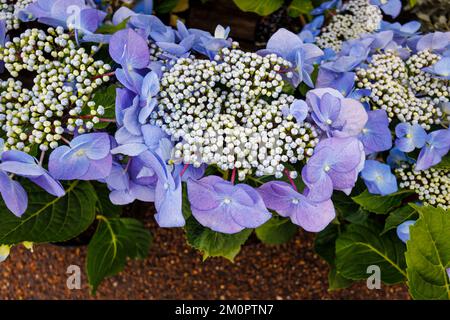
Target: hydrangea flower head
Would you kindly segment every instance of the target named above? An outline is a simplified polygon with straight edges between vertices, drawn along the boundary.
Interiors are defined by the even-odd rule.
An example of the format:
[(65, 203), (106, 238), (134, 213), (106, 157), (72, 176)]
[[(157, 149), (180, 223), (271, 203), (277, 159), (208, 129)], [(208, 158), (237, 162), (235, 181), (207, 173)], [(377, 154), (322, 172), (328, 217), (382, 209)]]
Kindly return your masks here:
[(29, 13), (34, 19), (38, 19), (39, 22), (50, 25), (55, 27), (62, 26), (66, 28), (73, 28), (86, 33), (91, 33), (97, 30), (97, 29), (106, 16), (105, 12), (98, 10), (87, 5), (85, 0), (38, 0), (28, 5), (24, 10), (24, 12)]
[(367, 160), (361, 173), (361, 177), (362, 177), (370, 193), (377, 194), (385, 196), (398, 191), (398, 187), (396, 177), (392, 174), (390, 166), (374, 160)]
[(298, 225), (307, 231), (314, 232), (321, 232), (335, 217), (335, 210), (332, 201), (328, 199), (322, 202), (316, 202), (312, 201), (306, 196), (301, 194), (294, 190), (292, 186), (285, 182), (281, 181), (271, 181), (261, 186), (258, 190), (262, 197), (267, 208), (274, 210), (283, 217), (289, 217), (293, 223)]
[(321, 202), (330, 199), (334, 189), (343, 191), (349, 194), (354, 186), (356, 182), (358, 174), (362, 169), (364, 165), (365, 156), (363, 144), (357, 138), (351, 137), (345, 138), (330, 138), (322, 140), (316, 147), (314, 153), (302, 170), (302, 178), (309, 190), (308, 196), (312, 201)]
[(415, 166), (415, 170), (419, 171), (427, 169), (439, 163), (445, 155), (449, 152), (450, 148), (450, 129), (441, 129), (428, 134), (425, 145), (422, 149), (418, 157), (417, 162)]
[(362, 131), (358, 136), (364, 146), (366, 154), (370, 154), (383, 151), (389, 150), (392, 146), (392, 137), (391, 132), (389, 128), (389, 120), (386, 111), (381, 109), (379, 110), (368, 111), (368, 120), (365, 126)]
[(265, 50), (260, 50), (259, 53), (263, 55), (274, 53), (292, 63), (292, 71), (293, 75), (290, 80), (295, 87), (299, 85), (301, 82), (305, 82), (308, 86), (312, 87), (314, 86), (310, 77), (310, 75), (314, 69), (314, 63), (318, 62), (320, 57), (324, 54), (322, 50), (315, 45), (308, 43), (303, 43), (299, 36), (281, 27), (269, 40)]
[(230, 234), (236, 233), (248, 228), (255, 228), (263, 224), (270, 219), (272, 215), (266, 208), (263, 200), (259, 193), (251, 187), (245, 184), (240, 184), (234, 185), (230, 182), (216, 176), (208, 176), (196, 181), (191, 179), (187, 182), (188, 190), (188, 196), (191, 206), (192, 213), (199, 223), (215, 231)]
[(346, 98), (340, 93), (337, 90), (329, 88), (321, 88), (309, 91), (306, 96), (306, 101), (311, 109), (311, 116), (314, 121), (328, 136), (345, 137), (357, 136), (363, 129), (368, 119), (368, 115), (363, 106), (359, 101), (352, 99)]
[(401, 123), (396, 126), (395, 130), (397, 138), (398, 138), (395, 142), (396, 147), (401, 151), (406, 152), (411, 152), (417, 148), (422, 148), (425, 144), (427, 137), (426, 131), (418, 124)]
[(378, 6), (385, 14), (389, 15), (393, 18), (395, 18), (400, 14), (402, 6), (402, 4), (400, 0), (370, 0), (370, 4)]
[(105, 133), (92, 133), (78, 136), (71, 141), (69, 146), (61, 146), (55, 149), (51, 154), (49, 160), (49, 170), (52, 176), (59, 180), (96, 180), (105, 178), (110, 174), (112, 166), (112, 156), (110, 152), (110, 148), (111, 144), (109, 135)]

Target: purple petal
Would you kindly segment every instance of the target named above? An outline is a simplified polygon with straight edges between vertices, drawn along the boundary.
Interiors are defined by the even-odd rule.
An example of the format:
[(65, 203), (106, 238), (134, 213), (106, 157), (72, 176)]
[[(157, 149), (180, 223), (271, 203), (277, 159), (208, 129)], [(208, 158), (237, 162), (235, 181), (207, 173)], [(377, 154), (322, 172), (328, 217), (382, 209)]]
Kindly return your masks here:
[(28, 204), (28, 198), (26, 192), (23, 188), (18, 182), (11, 180), (7, 174), (1, 171), (0, 172), (0, 192), (7, 208), (14, 214), (19, 217), (25, 212)]

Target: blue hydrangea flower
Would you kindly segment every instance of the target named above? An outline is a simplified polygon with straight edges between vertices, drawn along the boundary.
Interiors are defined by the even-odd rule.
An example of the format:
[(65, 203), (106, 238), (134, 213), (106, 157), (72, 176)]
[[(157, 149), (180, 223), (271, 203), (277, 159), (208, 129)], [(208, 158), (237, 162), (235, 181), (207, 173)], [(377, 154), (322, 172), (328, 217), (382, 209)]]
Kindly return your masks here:
[(112, 167), (112, 156), (110, 152), (111, 143), (109, 135), (105, 133), (91, 133), (78, 136), (71, 141), (69, 146), (61, 146), (57, 148), (50, 154), (49, 163), (49, 171), (52, 176), (59, 180), (97, 180), (106, 178), (110, 174)]
[(160, 227), (183, 227), (185, 224), (185, 220), (182, 213), (182, 189), (181, 178), (179, 174), (173, 174), (170, 170), (166, 163), (155, 151), (148, 150), (139, 155), (139, 158), (147, 168), (153, 169), (157, 177), (157, 181), (155, 187), (155, 207), (157, 212), (155, 215), (155, 219)]
[(442, 57), (438, 62), (433, 65), (429, 67), (423, 68), (422, 70), (431, 74), (438, 78), (445, 80), (450, 80), (450, 57)]
[(282, 111), (283, 115), (286, 117), (290, 115), (294, 117), (295, 118), (297, 123), (303, 123), (307, 116), (308, 116), (309, 108), (306, 102), (305, 101), (296, 99), (290, 106), (289, 108), (284, 108)]
[(368, 119), (368, 115), (363, 106), (359, 101), (352, 99), (346, 98), (340, 93), (334, 89), (328, 88), (322, 88), (309, 91), (306, 96), (306, 101), (311, 110), (311, 117), (314, 121), (328, 136), (343, 137), (349, 137), (359, 135), (364, 127)]
[(49, 193), (58, 197), (64, 196), (65, 192), (60, 183), (50, 176), (50, 174), (38, 164), (35, 158), (23, 152), (13, 150), (2, 152), (3, 148), (3, 140), (0, 138), (0, 156), (1, 160), (0, 167), (0, 193), (8, 209), (17, 216), (21, 216), (26, 210), (28, 202), (28, 198), (26, 192), (22, 186), (11, 178), (9, 174), (12, 174), (25, 177), (45, 190)]
[(407, 220), (397, 226), (396, 232), (398, 237), (402, 242), (406, 243), (410, 238), (410, 227), (414, 225), (417, 222), (414, 220)]
[(399, 149), (395, 147), (391, 149), (387, 158), (387, 162), (391, 168), (395, 169), (401, 167), (403, 163), (407, 163), (412, 164), (415, 162), (413, 158), (408, 157), (405, 153), (399, 150)]
[(429, 50), (438, 54), (442, 53), (447, 49), (450, 44), (450, 32), (441, 32), (437, 31), (437, 32), (427, 34), (421, 37), (417, 40), (416, 47), (416, 51), (420, 51)]
[(56, 27), (61, 26), (67, 28), (70, 26), (85, 33), (91, 33), (96, 31), (106, 16), (106, 13), (91, 7), (86, 4), (85, 0), (37, 0), (26, 7), (22, 12), (29, 14), (28, 18), (21, 14), (22, 19), (28, 20), (35, 19), (42, 23)]
[[(109, 197), (112, 203), (118, 205), (124, 205), (129, 204), (137, 200), (148, 202), (155, 202), (155, 194), (156, 176), (153, 170), (142, 167), (138, 172), (134, 171), (135, 175), (133, 180), (131, 176), (131, 163), (129, 166), (130, 168), (124, 168), (120, 163), (113, 163), (111, 173), (106, 177), (105, 182), (111, 191)], [(150, 177), (151, 183), (140, 184), (136, 181), (147, 179), (147, 181)], [(137, 157), (129, 161), (138, 162)]]
[(389, 120), (386, 111), (381, 109), (379, 110), (368, 111), (368, 120), (365, 126), (362, 131), (358, 137), (360, 139), (364, 146), (366, 154), (370, 154), (383, 151), (389, 150), (392, 146), (392, 137), (391, 132), (389, 128)]
[(342, 4), (342, 1), (340, 0), (332, 0), (321, 3), (319, 7), (317, 7), (313, 9), (310, 13), (312, 15), (320, 15), (324, 13), (325, 13), (325, 11), (336, 8), (340, 8)]
[(396, 177), (392, 174), (390, 166), (374, 160), (367, 160), (361, 173), (361, 177), (362, 177), (370, 193), (375, 194), (383, 195), (388, 195), (394, 193), (398, 191), (398, 187)]
[(353, 90), (355, 82), (355, 72), (337, 72), (330, 70), (325, 67), (320, 67), (318, 75), (316, 82), (316, 88), (332, 88), (338, 91), (343, 95), (346, 96)]
[(385, 14), (389, 15), (393, 18), (395, 18), (400, 14), (402, 6), (402, 4), (400, 0), (370, 0), (370, 4), (378, 6)]
[(121, 65), (123, 69), (116, 69), (116, 78), (128, 89), (136, 93), (140, 93), (142, 86), (143, 79), (142, 75), (138, 73), (138, 69), (143, 69), (147, 67), (150, 61), (150, 54), (147, 42), (146, 40), (132, 29), (125, 29), (117, 32), (112, 36), (109, 48), (109, 52), (113, 60)]
[(309, 190), (308, 197), (311, 201), (320, 202), (330, 199), (334, 189), (343, 191), (349, 194), (354, 186), (358, 176), (364, 165), (365, 157), (364, 148), (361, 142), (352, 136), (347, 138), (330, 138), (322, 140), (316, 147), (314, 153), (302, 170), (302, 178)]
[(450, 148), (450, 129), (441, 129), (428, 134), (425, 145), (422, 149), (418, 157), (416, 165), (414, 170), (425, 170), (439, 163), (445, 155), (449, 152)]
[(327, 200), (323, 202), (312, 202), (308, 197), (297, 192), (288, 183), (280, 181), (271, 181), (261, 186), (258, 190), (262, 197), (267, 208), (274, 210), (283, 217), (289, 217), (293, 223), (298, 225), (307, 231), (312, 232), (321, 232), (335, 217), (335, 210), (331, 200)]
[(401, 123), (396, 126), (395, 131), (397, 138), (395, 142), (396, 147), (401, 151), (406, 152), (411, 152), (417, 148), (422, 148), (425, 144), (427, 138), (427, 134), (425, 130), (418, 124)]
[(309, 23), (304, 26), (302, 30), (298, 35), (303, 42), (306, 43), (312, 43), (315, 41), (315, 37), (320, 34), (324, 21), (324, 16), (317, 16)]
[(399, 22), (391, 23), (385, 21), (381, 21), (380, 28), (381, 31), (386, 31), (390, 30), (394, 32), (394, 41), (400, 45), (404, 45), (408, 39), (417, 36), (420, 29), (421, 25), (418, 21), (411, 21), (402, 25)]
[(314, 86), (310, 77), (310, 76), (314, 69), (314, 64), (318, 62), (323, 55), (323, 51), (315, 45), (310, 43), (303, 43), (299, 36), (281, 27), (269, 40), (266, 49), (258, 51), (259, 54), (264, 55), (274, 53), (292, 63), (293, 65), (292, 71), (294, 76), (290, 80), (296, 88), (301, 82), (305, 82), (308, 86), (312, 87)]
[(272, 216), (265, 206), (262, 198), (256, 190), (245, 184), (240, 184), (234, 185), (230, 182), (216, 176), (208, 176), (197, 181), (190, 179), (187, 183), (189, 201), (191, 205), (192, 214), (200, 224), (215, 231), (230, 234), (236, 233), (248, 228), (256, 228), (268, 221)]

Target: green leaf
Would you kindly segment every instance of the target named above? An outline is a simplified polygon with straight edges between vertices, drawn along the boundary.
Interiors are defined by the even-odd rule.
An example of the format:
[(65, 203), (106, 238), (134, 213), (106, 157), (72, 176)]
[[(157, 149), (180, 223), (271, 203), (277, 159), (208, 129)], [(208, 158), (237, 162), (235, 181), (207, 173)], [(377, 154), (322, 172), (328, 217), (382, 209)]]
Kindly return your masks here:
[(274, 217), (261, 226), (255, 229), (257, 237), (264, 243), (272, 245), (282, 244), (287, 242), (293, 238), (297, 231), (298, 227), (291, 223), (290, 219), (277, 217)]
[(262, 16), (266, 16), (271, 14), (277, 10), (280, 9), (284, 2), (284, 0), (233, 0), (238, 7), (243, 11), (248, 12), (253, 12), (258, 14)]
[(417, 2), (417, 0), (409, 0), (410, 7), (412, 8), (416, 6)]
[(298, 17), (302, 14), (309, 14), (312, 9), (314, 9), (311, 0), (293, 0), (289, 6), (288, 8), (288, 12), (289, 16), (294, 17)]
[[(97, 106), (103, 106), (105, 110), (105, 114), (100, 117), (106, 119), (115, 119), (115, 109), (116, 89), (117, 85), (111, 85), (108, 87), (100, 90), (95, 93), (93, 100)], [(100, 122), (93, 126), (97, 129), (103, 129), (107, 127), (111, 122)]]
[(336, 270), (336, 267), (332, 266), (328, 274), (328, 280), (329, 286), (328, 290), (332, 291), (335, 290), (344, 289), (348, 287), (354, 283), (354, 281), (350, 279), (345, 278), (341, 273)]
[(186, 220), (190, 217), (192, 216), (191, 208), (190, 207), (190, 203), (188, 198), (187, 187), (186, 183), (183, 183), (182, 186), (182, 212), (183, 216)]
[(387, 196), (383, 196), (370, 194), (368, 189), (361, 194), (352, 198), (352, 199), (367, 211), (379, 214), (387, 214), (394, 209), (398, 207), (402, 204), (403, 199), (415, 193), (409, 190), (403, 190), (392, 194)]
[(375, 221), (369, 221), (362, 224), (351, 224), (346, 229), (338, 238), (336, 242), (336, 263), (337, 271), (347, 278), (355, 280), (368, 279), (367, 267), (371, 265), (376, 265), (380, 267), (381, 271), (381, 280), (387, 284), (394, 284), (404, 281), (406, 276), (405, 270), (405, 259), (404, 255), (405, 247), (401, 241), (396, 237), (395, 233), (390, 233), (380, 236), (383, 227)]
[(317, 234), (315, 239), (314, 246), (315, 252), (321, 256), (329, 265), (335, 265), (335, 243), (338, 236), (340, 232), (340, 226), (335, 224), (329, 224), (325, 229)]
[(433, 168), (440, 169), (445, 169), (450, 170), (450, 154), (446, 155), (448, 156), (443, 157), (443, 158), (440, 163), (439, 163)]
[(111, 24), (104, 24), (97, 29), (96, 33), (99, 34), (112, 34), (116, 33), (116, 32), (126, 28), (128, 20), (129, 19), (126, 19), (117, 25)]
[(171, 12), (175, 9), (178, 4), (180, 0), (162, 0), (157, 6), (156, 4), (155, 10), (157, 14), (167, 14)]
[(27, 241), (36, 243), (57, 242), (62, 242), (76, 237), (88, 228), (94, 220), (97, 199), (95, 191), (89, 182), (77, 181), (72, 182), (66, 190), (66, 195), (60, 198), (56, 198), (37, 186), (25, 181), (22, 184), (26, 190), (29, 198), (28, 209), (21, 218), (14, 216), (6, 207), (2, 201), (0, 201), (0, 244), (16, 244), (20, 242)]
[(383, 232), (382, 231), (382, 235), (390, 230), (397, 228), (397, 226), (407, 220), (413, 220), (416, 218), (417, 214), (415, 209), (410, 206), (406, 205), (406, 206), (401, 207), (390, 213), (388, 218), (386, 220)]
[(410, 239), (407, 243), (407, 250), (406, 254), (408, 285), (411, 296), (415, 299), (443, 299), (450, 300), (450, 281), (446, 269), (450, 267), (450, 212), (429, 206), (420, 207), (414, 206), (419, 211), (420, 217), (414, 225), (410, 227)]
[(353, 280), (345, 278), (341, 273), (337, 272), (335, 264), (335, 251), (336, 241), (339, 235), (341, 226), (334, 224), (330, 224), (324, 230), (317, 234), (314, 245), (316, 253), (320, 255), (329, 265), (330, 269), (328, 275), (329, 290), (334, 290), (346, 288), (354, 282)]
[(203, 253), (203, 259), (205, 260), (209, 257), (224, 257), (231, 261), (234, 261), (234, 259), (239, 252), (242, 246), (247, 240), (253, 229), (247, 229), (235, 234), (225, 234), (216, 232), (204, 227), (197, 222), (193, 216), (192, 216), (187, 219), (185, 228), (187, 241), (191, 246), (199, 250)]
[(97, 230), (88, 247), (87, 260), (87, 270), (88, 280), (94, 294), (102, 280), (106, 277), (114, 275), (122, 271), (126, 265), (127, 257), (135, 259), (144, 259), (147, 255), (152, 241), (152, 237), (150, 232), (144, 228), (143, 224), (135, 219), (129, 218), (113, 218), (109, 219), (104, 216), (97, 216), (100, 221)]
[(110, 191), (105, 184), (97, 182), (92, 182), (98, 199), (97, 204), (97, 213), (109, 217), (117, 217), (121, 216), (123, 210), (123, 206), (114, 205), (109, 198)]

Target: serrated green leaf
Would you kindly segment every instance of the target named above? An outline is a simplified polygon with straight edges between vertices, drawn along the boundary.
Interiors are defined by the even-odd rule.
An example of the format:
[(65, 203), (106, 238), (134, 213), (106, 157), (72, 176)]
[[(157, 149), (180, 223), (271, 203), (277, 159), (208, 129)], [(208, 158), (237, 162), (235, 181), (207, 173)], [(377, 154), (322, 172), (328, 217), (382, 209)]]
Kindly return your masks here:
[(311, 0), (293, 0), (289, 6), (288, 8), (288, 12), (289, 16), (293, 17), (297, 17), (301, 15), (302, 14), (309, 14), (312, 9), (314, 8), (312, 3)]
[(256, 234), (259, 239), (264, 243), (272, 245), (276, 245), (285, 243), (292, 239), (298, 230), (298, 227), (292, 223), (291, 223), (290, 219), (278, 217), (274, 217), (261, 226), (255, 229)]
[(239, 252), (242, 246), (247, 240), (254, 229), (247, 229), (235, 234), (225, 234), (216, 232), (204, 227), (197, 222), (193, 216), (192, 216), (187, 219), (185, 228), (187, 241), (191, 246), (201, 251), (203, 255), (203, 259), (205, 260), (210, 257), (224, 257), (231, 261), (234, 261), (234, 259)]
[(406, 205), (406, 206), (401, 207), (390, 213), (388, 218), (386, 220), (385, 224), (384, 229), (381, 234), (383, 234), (393, 229), (397, 228), (397, 226), (407, 220), (413, 220), (417, 217), (417, 213), (415, 209), (410, 206)]
[(15, 216), (7, 209), (2, 200), (0, 202), (0, 244), (16, 244), (20, 242), (27, 241), (36, 243), (57, 242), (61, 242), (69, 240), (77, 236), (87, 229), (94, 222), (97, 198), (94, 190), (92, 186), (89, 182), (75, 181), (68, 186), (64, 197), (57, 198), (49, 194), (44, 190), (28, 182), (24, 181), (22, 184), (27, 191), (29, 199), (27, 211), (19, 218)]
[(280, 9), (284, 2), (284, 0), (233, 0), (238, 7), (243, 11), (248, 12), (253, 12), (258, 14), (262, 16), (266, 16), (271, 14), (277, 10)]
[(415, 299), (441, 299), (450, 300), (450, 280), (446, 270), (450, 265), (450, 212), (429, 206), (413, 206), (420, 212), (420, 217), (414, 225), (410, 227), (410, 239), (407, 243), (407, 250), (406, 254), (408, 285), (411, 296)]
[(361, 194), (352, 198), (354, 201), (367, 211), (379, 214), (387, 214), (394, 209), (398, 207), (402, 204), (403, 199), (415, 193), (409, 190), (404, 190), (394, 193), (390, 195), (384, 196), (370, 194), (368, 189)]
[(376, 265), (380, 267), (381, 271), (381, 280), (387, 284), (394, 284), (404, 281), (406, 277), (405, 266), (405, 256), (404, 258), (405, 247), (392, 231), (380, 237), (382, 226), (372, 220), (362, 224), (351, 224), (346, 229), (338, 238), (336, 242), (336, 263), (337, 271), (342, 274), (345, 278), (356, 280), (368, 279), (367, 267), (371, 265)]
[(114, 275), (122, 271), (126, 265), (127, 257), (135, 259), (143, 259), (147, 256), (152, 240), (151, 233), (145, 229), (142, 223), (135, 219), (129, 218), (113, 218), (109, 219), (103, 216), (99, 216), (99, 225), (97, 230), (88, 247), (87, 262), (87, 270), (88, 280), (94, 294), (98, 287), (105, 277)]

